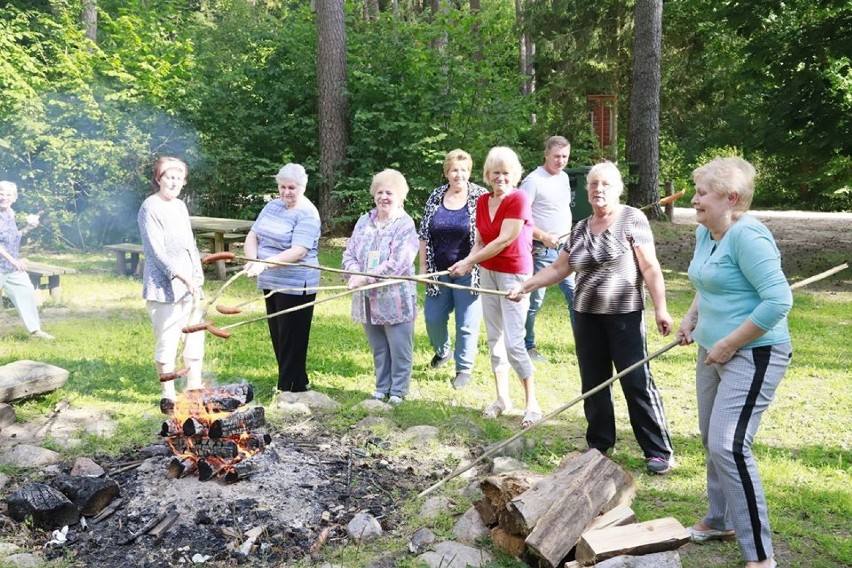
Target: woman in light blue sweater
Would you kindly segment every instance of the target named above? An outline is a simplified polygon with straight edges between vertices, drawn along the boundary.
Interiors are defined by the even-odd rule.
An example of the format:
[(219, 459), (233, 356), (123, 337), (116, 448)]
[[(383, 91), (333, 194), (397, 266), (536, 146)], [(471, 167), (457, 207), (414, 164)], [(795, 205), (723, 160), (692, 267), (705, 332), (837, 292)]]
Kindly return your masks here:
[[(143, 278), (143, 294), (152, 323), (156, 342), (154, 358), (157, 371), (161, 374), (173, 372), (183, 326), (200, 321), (200, 307), (201, 289), (204, 281), (199, 252), (194, 238), (186, 205), (178, 197), (186, 182), (187, 172), (186, 164), (177, 158), (161, 157), (155, 164), (153, 181), (156, 191), (143, 202), (137, 219), (145, 255)], [(191, 333), (186, 335), (182, 356), (184, 365), (188, 370), (186, 374), (186, 390), (202, 388), (201, 370), (204, 351), (204, 333)], [(162, 384), (161, 412), (171, 413), (176, 395), (174, 381), (166, 381)]]
[(707, 458), (707, 489), (710, 509), (703, 519), (688, 530), (694, 542), (737, 538), (747, 568), (767, 568), (775, 566), (765, 497), (751, 446), (763, 413), (771, 402), (793, 356), (786, 316), (792, 306), (792, 294), (781, 266), (780, 253), (769, 230), (748, 212), (754, 191), (755, 169), (741, 158), (717, 158), (692, 172), (697, 192), (692, 201), (698, 223), (695, 252), (687, 274), (698, 292), (678, 331), (682, 344), (698, 343), (697, 374), (697, 391), (699, 426)]

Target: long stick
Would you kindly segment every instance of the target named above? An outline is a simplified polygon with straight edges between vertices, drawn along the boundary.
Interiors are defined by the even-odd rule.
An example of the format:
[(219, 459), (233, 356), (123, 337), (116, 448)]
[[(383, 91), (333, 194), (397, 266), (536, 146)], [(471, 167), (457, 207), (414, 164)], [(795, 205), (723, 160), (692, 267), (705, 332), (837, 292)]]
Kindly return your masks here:
[[(285, 309), (274, 313), (230, 324), (218, 329), (225, 330), (247, 324), (268, 319), (309, 307), (335, 299), (350, 295), (359, 292), (391, 285), (401, 283), (400, 279), (386, 280), (357, 288), (351, 289), (341, 293), (329, 296), (304, 304)], [(433, 276), (443, 275), (447, 271), (424, 275), (423, 279)]]
[(680, 339), (676, 339), (665, 346), (623, 370), (609, 379), (546, 415), (540, 420), (523, 429), (486, 452), (464, 467), (455, 471), (419, 494), (418, 497), (426, 496), (452, 479), (467, 471), (488, 457), (493, 455), (512, 442), (547, 421), (583, 400), (610, 386), (617, 380), (680, 344)]
[(825, 278), (849, 267), (849, 262), (844, 262), (844, 263), (833, 268), (795, 283), (790, 286), (791, 289), (795, 289), (803, 287), (814, 282)]
[(676, 192), (671, 195), (664, 197), (656, 202), (648, 204), (639, 208), (641, 210), (646, 210), (651, 208), (657, 205), (664, 206), (677, 200), (685, 194), (685, 190), (681, 190)]
[[(320, 265), (314, 265), (297, 263), (279, 262), (235, 256), (236, 259), (253, 262), (261, 262), (275, 266), (309, 268), (328, 272), (352, 275), (364, 276), (379, 279), (388, 279), (412, 281), (427, 284), (432, 284), (455, 289), (470, 291), (482, 294), (488, 294), (506, 297), (509, 292), (497, 290), (472, 287), (433, 280), (426, 281), (425, 279), (433, 275), (415, 276), (393, 275), (388, 275), (332, 268)], [(447, 270), (439, 274), (442, 275), (447, 274)]]
[(245, 301), (233, 306), (227, 306), (217, 305), (216, 309), (221, 313), (229, 315), (241, 312), (243, 307), (268, 298), (277, 293), (296, 292), (307, 290), (312, 290), (315, 292), (337, 290), (345, 290), (349, 287), (345, 285), (329, 285), (327, 286), (312, 286), (293, 288), (280, 288), (271, 290), (262, 296)]

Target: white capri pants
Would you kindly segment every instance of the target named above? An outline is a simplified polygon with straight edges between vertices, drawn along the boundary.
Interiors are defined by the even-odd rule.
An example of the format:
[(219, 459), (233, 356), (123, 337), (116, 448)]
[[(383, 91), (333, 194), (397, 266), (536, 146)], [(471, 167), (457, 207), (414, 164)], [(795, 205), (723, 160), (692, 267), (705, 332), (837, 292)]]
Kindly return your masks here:
[[(495, 373), (506, 372), (510, 364), (521, 380), (533, 376), (535, 369), (526, 349), (524, 340), (526, 319), (529, 306), (529, 295), (524, 295), (518, 303), (503, 297), (482, 293), (482, 310), (490, 352), (491, 365)], [(506, 291), (527, 280), (530, 274), (514, 274), (498, 272), (480, 268), (480, 284), (482, 288)]]
[[(151, 320), (156, 342), (154, 356), (155, 362), (163, 365), (163, 372), (173, 372), (179, 344), (182, 334), (186, 336), (182, 357), (186, 360), (203, 360), (204, 353), (205, 331), (183, 334), (181, 329), (189, 324), (193, 301), (189, 298), (177, 303), (166, 303), (148, 300), (147, 307)], [(192, 322), (199, 322), (201, 317), (201, 309), (197, 305)]]

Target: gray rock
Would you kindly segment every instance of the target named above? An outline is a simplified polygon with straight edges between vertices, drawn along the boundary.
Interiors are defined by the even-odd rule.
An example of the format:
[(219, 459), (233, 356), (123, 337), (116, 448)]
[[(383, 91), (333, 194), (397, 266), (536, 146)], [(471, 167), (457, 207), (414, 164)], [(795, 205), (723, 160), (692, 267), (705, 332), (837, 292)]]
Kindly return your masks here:
[(462, 497), (470, 501), (475, 501), (484, 497), (484, 495), (480, 487), (480, 480), (475, 480), (468, 484), (462, 491)]
[(466, 416), (458, 414), (453, 416), (450, 420), (447, 427), (448, 431), (469, 440), (481, 441), (486, 439), (486, 433), (478, 424)]
[(15, 423), (16, 418), (16, 414), (14, 409), (11, 405), (4, 403), (0, 403), (0, 429)]
[(436, 537), (434, 533), (426, 527), (422, 527), (415, 532), (408, 544), (409, 551), (414, 554), (418, 554), (426, 550), (436, 541)]
[(477, 467), (469, 467), (474, 460), (470, 459), (462, 459), (454, 471), (458, 471), (465, 470), (457, 476), (460, 478), (469, 480), (478, 477)]
[(41, 467), (54, 464), (58, 464), (61, 460), (60, 454), (51, 450), (27, 444), (20, 444), (8, 450), (0, 455), (0, 463), (10, 465), (15, 465), (19, 467)]
[(105, 470), (98, 464), (88, 457), (78, 457), (75, 461), (70, 472), (71, 476), (94, 477), (100, 477), (105, 474)]
[(20, 549), (19, 545), (9, 542), (0, 542), (0, 558), (4, 558)]
[(275, 407), (286, 416), (309, 416), (313, 414), (312, 410), (306, 404), (299, 402), (294, 402), (280, 401), (280, 399)]
[(477, 539), (490, 535), (490, 531), (475, 508), (471, 507), (459, 518), (453, 529), (453, 533), (459, 541), (468, 544), (474, 544)]
[(373, 431), (378, 430), (394, 430), (396, 427), (394, 423), (388, 418), (380, 416), (370, 415), (357, 422), (354, 426), (357, 429)]
[(440, 515), (449, 511), (453, 508), (454, 504), (450, 499), (442, 496), (434, 496), (426, 500), (421, 507), (419, 513), (421, 519), (429, 521), (436, 519)]
[(638, 556), (631, 556), (627, 555), (615, 557), (598, 563), (594, 566), (598, 568), (681, 568), (682, 565), (677, 551), (666, 551), (663, 552)]
[(527, 465), (523, 462), (511, 457), (498, 457), (493, 459), (492, 472), (495, 475), (523, 469), (527, 469)]
[[(522, 456), (524, 452), (535, 447), (535, 441), (522, 437), (512, 441), (494, 454), (494, 457), (513, 457), (518, 458)], [(490, 451), (501, 442), (498, 442), (485, 447), (486, 452)]]
[(393, 408), (388, 403), (378, 400), (370, 398), (362, 401), (359, 405), (366, 410), (371, 413), (379, 413), (388, 412)]
[(411, 442), (414, 447), (421, 448), (430, 444), (438, 439), (440, 432), (438, 428), (430, 425), (417, 425), (407, 429), (400, 435), (400, 439), (404, 441)]
[(0, 402), (8, 402), (56, 390), (64, 386), (67, 381), (69, 374), (67, 370), (53, 365), (29, 360), (19, 360), (8, 364), (0, 366)]
[(434, 550), (425, 553), (417, 557), (420, 561), (425, 563), (431, 568), (465, 568), (469, 567), (480, 568), (484, 568), (493, 558), (491, 554), (481, 549), (475, 548), (451, 541), (445, 541), (436, 545)]
[(349, 536), (357, 543), (366, 542), (382, 535), (383, 531), (380, 524), (376, 518), (367, 513), (357, 513), (347, 525), (346, 529)]
[(29, 553), (19, 553), (8, 556), (5, 560), (5, 563), (18, 568), (33, 568), (44, 565), (44, 560), (40, 556)]
[(311, 390), (309, 391), (296, 393), (290, 392), (282, 392), (278, 393), (278, 405), (285, 403), (290, 404), (300, 404), (308, 407), (311, 411), (330, 412), (335, 410), (340, 407), (339, 403), (327, 395), (316, 391)]

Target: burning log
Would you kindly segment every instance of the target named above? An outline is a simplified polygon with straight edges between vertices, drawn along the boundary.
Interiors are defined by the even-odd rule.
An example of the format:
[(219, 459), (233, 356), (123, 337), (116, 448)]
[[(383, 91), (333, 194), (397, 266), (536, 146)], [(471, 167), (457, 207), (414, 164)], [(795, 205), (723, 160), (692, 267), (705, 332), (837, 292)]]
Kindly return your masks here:
[(259, 465), (255, 462), (251, 460), (246, 460), (234, 464), (224, 476), (224, 480), (226, 484), (230, 484), (251, 476), (259, 470)]
[(171, 418), (162, 422), (161, 437), (167, 437), (180, 436), (184, 434), (183, 427), (177, 419)]
[(194, 417), (190, 417), (185, 420), (182, 426), (182, 434), (189, 436), (197, 435), (204, 436), (208, 435), (208, 427), (200, 420)]
[(247, 409), (243, 412), (236, 413), (228, 417), (217, 420), (212, 423), (209, 428), (209, 436), (213, 438), (221, 438), (241, 434), (265, 425), (265, 412), (263, 406), (258, 406)]
[(198, 460), (197, 464), (199, 475), (199, 480), (205, 482), (219, 476), (221, 472), (225, 469), (225, 463), (222, 461), (212, 457), (210, 458), (202, 459)]
[(175, 479), (187, 476), (193, 473), (197, 470), (197, 460), (193, 457), (186, 457), (184, 458), (174, 457), (171, 461), (167, 469), (166, 477), (169, 479)]
[(271, 443), (271, 436), (267, 433), (261, 434), (253, 433), (241, 440), (244, 448), (252, 452), (258, 452), (263, 450), (267, 445)]
[(210, 438), (202, 439), (195, 447), (195, 453), (199, 458), (214, 457), (225, 459), (235, 459), (239, 454), (239, 448), (236, 442), (225, 439), (215, 439)]

